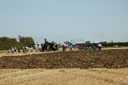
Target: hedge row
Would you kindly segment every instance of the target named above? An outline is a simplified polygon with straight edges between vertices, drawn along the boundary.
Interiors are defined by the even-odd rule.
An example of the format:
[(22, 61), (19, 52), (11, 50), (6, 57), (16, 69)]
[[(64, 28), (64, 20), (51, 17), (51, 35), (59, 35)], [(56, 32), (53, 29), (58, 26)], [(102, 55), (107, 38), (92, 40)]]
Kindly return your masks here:
[(128, 46), (128, 42), (113, 42), (111, 43), (101, 43), (104, 47), (108, 47), (119, 46)]

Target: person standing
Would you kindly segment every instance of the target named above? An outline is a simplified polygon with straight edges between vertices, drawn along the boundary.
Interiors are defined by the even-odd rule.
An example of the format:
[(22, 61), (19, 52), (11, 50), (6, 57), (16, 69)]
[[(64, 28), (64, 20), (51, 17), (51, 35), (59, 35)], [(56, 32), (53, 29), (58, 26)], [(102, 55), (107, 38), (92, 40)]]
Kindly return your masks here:
[(64, 52), (66, 50), (66, 46), (63, 45), (62, 48)]
[(12, 54), (11, 53), (11, 50), (9, 48), (8, 50), (8, 55)]
[(31, 52), (33, 52), (33, 47), (30, 48)]
[(14, 51), (16, 53), (17, 48), (15, 46)]
[(12, 46), (11, 52), (14, 54), (14, 48)]
[(20, 53), (20, 48), (18, 46), (18, 53)]
[(22, 47), (23, 50), (23, 53), (25, 53), (25, 47), (23, 45), (23, 49)]
[(73, 50), (72, 44), (70, 47), (70, 51), (74, 51)]

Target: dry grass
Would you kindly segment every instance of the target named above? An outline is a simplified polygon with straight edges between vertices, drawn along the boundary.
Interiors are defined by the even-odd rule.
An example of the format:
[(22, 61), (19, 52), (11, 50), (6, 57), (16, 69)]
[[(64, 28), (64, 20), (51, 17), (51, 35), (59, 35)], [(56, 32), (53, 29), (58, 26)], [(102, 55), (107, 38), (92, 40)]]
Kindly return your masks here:
[(54, 69), (50, 70), (46, 69), (26, 69), (22, 70), (18, 69), (1, 69), (0, 72), (0, 85), (128, 85), (128, 68), (120, 69), (100, 69), (94, 68), (96, 69)]

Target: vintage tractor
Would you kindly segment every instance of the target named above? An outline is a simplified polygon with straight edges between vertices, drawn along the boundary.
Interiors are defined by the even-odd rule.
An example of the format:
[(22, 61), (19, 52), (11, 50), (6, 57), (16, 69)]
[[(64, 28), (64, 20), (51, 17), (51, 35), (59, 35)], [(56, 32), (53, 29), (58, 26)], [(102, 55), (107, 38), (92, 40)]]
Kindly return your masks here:
[(58, 49), (58, 45), (54, 42), (51, 43), (46, 40), (48, 39), (45, 39), (45, 42), (46, 43), (42, 44), (42, 52), (47, 51), (57, 51)]

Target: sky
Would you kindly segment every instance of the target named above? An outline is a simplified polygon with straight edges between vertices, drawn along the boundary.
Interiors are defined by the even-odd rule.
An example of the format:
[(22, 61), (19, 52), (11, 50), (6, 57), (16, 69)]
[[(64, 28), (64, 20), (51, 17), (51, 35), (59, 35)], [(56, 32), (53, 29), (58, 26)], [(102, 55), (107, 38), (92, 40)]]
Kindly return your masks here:
[(50, 41), (58, 41), (56, 42), (71, 40), (75, 42), (94, 41), (98, 41), (96, 42), (103, 41), (128, 41), (128, 0), (0, 0), (0, 37), (6, 36), (9, 37), (16, 37), (16, 39), (19, 35), (24, 36), (32, 36), (35, 40), (36, 41), (42, 42), (43, 39), (46, 38)]

